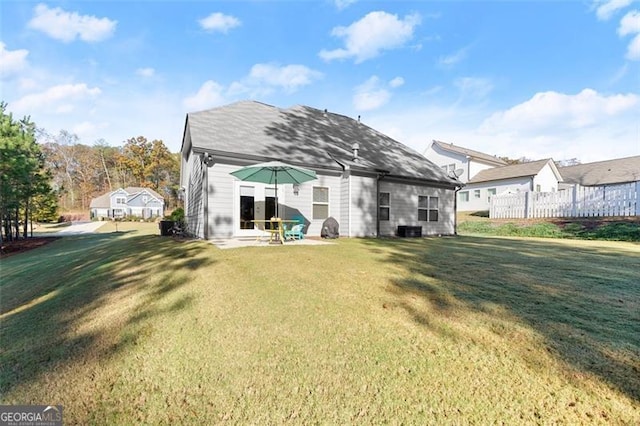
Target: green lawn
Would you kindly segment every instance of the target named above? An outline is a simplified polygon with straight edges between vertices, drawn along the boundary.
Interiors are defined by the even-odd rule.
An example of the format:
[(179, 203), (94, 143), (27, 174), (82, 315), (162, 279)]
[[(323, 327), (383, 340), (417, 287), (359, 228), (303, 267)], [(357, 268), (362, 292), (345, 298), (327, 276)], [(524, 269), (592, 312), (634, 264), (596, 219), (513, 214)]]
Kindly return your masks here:
[(330, 246), (290, 246), (221, 250), (201, 241), (177, 241), (159, 235), (155, 224), (119, 224), (119, 233), (105, 225), (97, 235), (64, 238), (36, 250), (0, 260), (0, 403), (63, 404), (66, 424), (154, 424), (273, 423), (546, 424), (640, 424), (640, 247), (637, 243), (478, 237), (385, 240), (345, 238)]

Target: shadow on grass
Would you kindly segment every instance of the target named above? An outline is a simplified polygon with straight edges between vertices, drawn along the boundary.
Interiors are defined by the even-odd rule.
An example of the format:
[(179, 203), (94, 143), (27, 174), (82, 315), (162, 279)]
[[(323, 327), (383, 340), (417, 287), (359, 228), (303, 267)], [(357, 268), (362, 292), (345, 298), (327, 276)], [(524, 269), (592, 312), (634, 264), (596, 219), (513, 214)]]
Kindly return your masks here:
[[(0, 394), (5, 395), (16, 387), (60, 367), (71, 365), (81, 359), (103, 359), (117, 354), (144, 339), (150, 320), (159, 315), (171, 314), (188, 308), (193, 302), (193, 296), (187, 293), (174, 294), (188, 282), (190, 273), (215, 262), (208, 245), (196, 242), (183, 242), (155, 235), (137, 235), (135, 231), (66, 237), (46, 246), (2, 261), (2, 282), (0, 286)], [(113, 308), (119, 310), (113, 314), (108, 311)]]
[[(383, 245), (389, 262), (404, 266), (412, 273), (410, 278), (396, 280), (390, 294), (398, 298), (400, 306), (421, 326), (432, 327), (434, 313), (445, 317), (460, 309), (496, 315), (504, 311), (509, 318), (514, 317), (546, 338), (547, 351), (580, 372), (594, 375), (636, 401), (640, 401), (640, 255), (632, 251), (579, 247), (559, 243), (524, 240), (471, 237), (438, 239), (404, 240), (369, 240), (372, 249), (380, 253)], [(402, 301), (404, 295), (421, 297), (431, 305), (431, 312), (422, 312)], [(434, 331), (447, 334), (451, 331), (435, 327)]]

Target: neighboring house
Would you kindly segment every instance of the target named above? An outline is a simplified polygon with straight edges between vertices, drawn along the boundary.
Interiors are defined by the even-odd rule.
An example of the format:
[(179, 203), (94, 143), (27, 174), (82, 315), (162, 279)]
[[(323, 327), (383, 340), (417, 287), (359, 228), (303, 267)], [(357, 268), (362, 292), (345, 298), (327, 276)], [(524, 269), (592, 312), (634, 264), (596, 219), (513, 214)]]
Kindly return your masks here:
[(304, 219), (306, 235), (320, 236), (323, 222), (330, 216), (338, 220), (340, 235), (349, 237), (394, 236), (398, 226), (421, 226), (423, 234), (455, 234), (455, 192), (460, 184), (417, 152), (360, 122), (345, 116), (301, 105), (283, 109), (253, 101), (242, 101), (218, 108), (187, 114), (181, 150), (181, 184), (184, 194), (187, 232), (203, 239), (250, 236), (259, 235), (251, 220), (267, 219), (275, 214), (275, 193), (273, 186), (236, 179), (229, 173), (247, 165), (276, 160), (314, 170), (318, 179), (295, 186), (288, 184), (278, 186), (279, 216), (285, 219)]
[(458, 194), (458, 211), (488, 211), (491, 205), (490, 201), (492, 196), (512, 193), (529, 192), (556, 192), (562, 179), (560, 172), (551, 158), (529, 162), (487, 169), (481, 171), (472, 177)]
[(557, 192), (546, 190), (547, 192), (529, 192), (495, 197), (491, 203), (490, 218), (532, 218), (555, 217), (577, 217), (640, 216), (640, 156), (626, 158), (596, 162), (558, 168), (564, 180), (559, 183)]
[(563, 178), (563, 182), (560, 186), (560, 190), (571, 188), (576, 185), (587, 187), (625, 184), (636, 182), (640, 182), (640, 156), (635, 156), (624, 158), (595, 162), (563, 167), (558, 167)]
[(131, 216), (140, 217), (146, 219), (163, 216), (164, 214), (164, 199), (158, 193), (151, 189), (139, 187), (128, 187), (123, 189), (121, 188), (93, 199), (90, 204), (90, 218), (121, 218), (127, 216)]
[(508, 165), (505, 161), (497, 157), (477, 151), (462, 147), (449, 143), (433, 140), (426, 149), (423, 155), (432, 162), (440, 167), (448, 174), (453, 175), (457, 171), (460, 173), (458, 178), (461, 182), (466, 183), (475, 175), (483, 170)]

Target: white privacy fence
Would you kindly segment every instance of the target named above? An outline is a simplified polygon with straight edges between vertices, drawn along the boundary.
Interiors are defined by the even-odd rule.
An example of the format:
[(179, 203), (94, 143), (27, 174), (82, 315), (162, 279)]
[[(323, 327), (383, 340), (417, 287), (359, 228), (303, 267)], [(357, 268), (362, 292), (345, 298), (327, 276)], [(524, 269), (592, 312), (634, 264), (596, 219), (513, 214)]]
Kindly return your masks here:
[(490, 218), (535, 218), (558, 217), (593, 217), (616, 216), (640, 216), (640, 182), (625, 184), (594, 187), (575, 186), (571, 189), (555, 192), (525, 192), (492, 196), (490, 206)]

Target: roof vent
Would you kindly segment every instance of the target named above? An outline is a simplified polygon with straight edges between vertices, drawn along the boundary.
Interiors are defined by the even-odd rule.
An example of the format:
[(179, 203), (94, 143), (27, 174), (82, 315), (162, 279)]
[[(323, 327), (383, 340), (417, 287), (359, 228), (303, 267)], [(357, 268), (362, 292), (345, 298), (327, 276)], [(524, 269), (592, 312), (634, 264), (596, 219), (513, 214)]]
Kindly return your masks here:
[(352, 160), (353, 161), (357, 161), (358, 157), (359, 149), (359, 145), (358, 143), (354, 143), (352, 146), (353, 155)]

